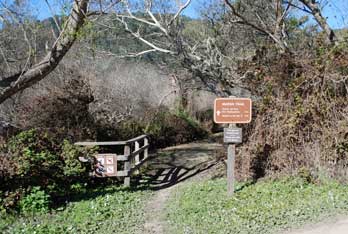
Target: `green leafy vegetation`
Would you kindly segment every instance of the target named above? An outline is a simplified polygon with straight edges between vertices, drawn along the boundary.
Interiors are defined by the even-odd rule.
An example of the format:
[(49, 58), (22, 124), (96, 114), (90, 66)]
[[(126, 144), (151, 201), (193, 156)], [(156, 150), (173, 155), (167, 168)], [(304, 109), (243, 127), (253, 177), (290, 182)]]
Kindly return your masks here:
[[(68, 135), (64, 129), (60, 128), (49, 128), (45, 130), (39, 129), (33, 129), (21, 132), (10, 139), (0, 147), (0, 165), (2, 165), (0, 177), (0, 189), (3, 193), (0, 194), (0, 206), (7, 211), (19, 211), (30, 212), (47, 210), (47, 206), (55, 206), (73, 194), (84, 192), (90, 187), (100, 186), (95, 184), (89, 174), (92, 169), (91, 163), (81, 163), (78, 159), (79, 157), (92, 158), (97, 149), (95, 148), (90, 149), (73, 145), (74, 139), (73, 135), (69, 140), (65, 139)], [(145, 133), (149, 135), (152, 147), (156, 148), (188, 142), (202, 138), (207, 134), (187, 113), (181, 112), (177, 114), (169, 112), (168, 110), (161, 110), (149, 114), (146, 119), (138, 120), (132, 118), (119, 124), (110, 131), (111, 139), (122, 139), (126, 140)], [(39, 186), (41, 192), (47, 195), (44, 200), (33, 195), (39, 193), (34, 189)], [(44, 205), (40, 204), (47, 198), (48, 203)], [(109, 139), (105, 135), (103, 139)]]
[(110, 186), (103, 189), (93, 190), (75, 197), (76, 201), (71, 202), (64, 208), (59, 208), (51, 213), (39, 214), (28, 214), (24, 216), (11, 216), (7, 215), (0, 216), (0, 227), (1, 233), (15, 234), (20, 233), (33, 234), (37, 234), (86, 233), (120, 233), (127, 234), (135, 233), (144, 225), (144, 209), (147, 198), (151, 195), (150, 191), (145, 189), (136, 191), (129, 190), (122, 187)]
[(40, 187), (35, 187), (31, 189), (30, 193), (25, 196), (24, 197), (20, 202), (20, 208), (23, 213), (44, 213), (48, 211), (49, 209), (50, 196), (45, 193), (45, 191), (41, 190)]
[(261, 181), (255, 184), (245, 183), (238, 183), (236, 187), (236, 192), (234, 197), (228, 199), (226, 189), (226, 183), (225, 179), (221, 179), (206, 181), (195, 184), (191, 183), (186, 185), (172, 198), (168, 207), (168, 217), (170, 221), (171, 228), (169, 233), (250, 233), (269, 234), (287, 228), (297, 226), (309, 222), (318, 221), (326, 216), (335, 215), (348, 212), (348, 186), (330, 180), (324, 181), (318, 184), (308, 182), (307, 178), (297, 177), (289, 177), (281, 179)]
[[(112, 7), (99, 6), (108, 12), (99, 16), (81, 17), (75, 23), (68, 15), (72, 6), (67, 2), (59, 16), (41, 21), (31, 13), (35, 11), (23, 1), (9, 1), (8, 13), (1, 14), (0, 35), (1, 40), (0, 75), (0, 102), (17, 93), (11, 101), (1, 104), (0, 117), (12, 122), (15, 130), (0, 130), (0, 172), (0, 233), (135, 233), (143, 226), (144, 216), (144, 202), (151, 192), (144, 190), (133, 191), (110, 185), (120, 183), (116, 180), (91, 178), (92, 163), (82, 163), (77, 159), (81, 156), (91, 159), (96, 150), (76, 146), (72, 143), (79, 140), (126, 140), (142, 134), (148, 134), (152, 148), (160, 148), (195, 141), (207, 137), (207, 132), (222, 131), (212, 121), (213, 112), (211, 96), (253, 96), (253, 121), (243, 125), (243, 142), (238, 149), (236, 161), (236, 174), (243, 180), (252, 179), (258, 183), (239, 183), (234, 198), (226, 198), (225, 181), (221, 179), (185, 185), (170, 202), (168, 216), (171, 224), (170, 233), (269, 233), (341, 213), (348, 213), (348, 186), (329, 180), (315, 179), (327, 176), (347, 183), (348, 153), (348, 49), (347, 30), (331, 30), (325, 19), (324, 4), (308, 4), (298, 0), (293, 7), (281, 1), (231, 1), (232, 5), (213, 0), (211, 4), (203, 1), (198, 18), (181, 17), (177, 13), (174, 20), (171, 1), (155, 1), (144, 9), (140, 4), (126, 4), (125, 0)], [(174, 180), (201, 167), (191, 167), (188, 163), (174, 167), (175, 155), (166, 153), (156, 155), (172, 161), (160, 160), (170, 169), (164, 180)], [(296, 173), (300, 176), (273, 180), (262, 180), (265, 176), (282, 174), (291, 175)], [(23, 87), (30, 87), (41, 80), (40, 85), (18, 93)], [(216, 153), (216, 159), (224, 159), (224, 150)], [(153, 168), (141, 167), (139, 179), (146, 170), (157, 170)], [(48, 61), (49, 55), (58, 55), (58, 59)], [(53, 71), (50, 78), (40, 71)], [(33, 129), (14, 135), (16, 130)], [(295, 11), (303, 7), (305, 11), (298, 15)], [(117, 58), (127, 55), (123, 62)], [(168, 82), (158, 82), (166, 77)]]
[(65, 197), (75, 193), (81, 192), (88, 184), (90, 180), (89, 173), (91, 170), (91, 165), (87, 163), (83, 164), (77, 158), (81, 156), (86, 157), (92, 157), (96, 149), (89, 149), (73, 145), (68, 140), (62, 139), (56, 134), (49, 132), (33, 129), (28, 131), (24, 131), (9, 140), (7, 144), (1, 146), (0, 151), (2, 163), (5, 169), (2, 173), (0, 188), (2, 198), (0, 206), (7, 210), (21, 210), (25, 212), (40, 211), (46, 211), (50, 202), (54, 199)]

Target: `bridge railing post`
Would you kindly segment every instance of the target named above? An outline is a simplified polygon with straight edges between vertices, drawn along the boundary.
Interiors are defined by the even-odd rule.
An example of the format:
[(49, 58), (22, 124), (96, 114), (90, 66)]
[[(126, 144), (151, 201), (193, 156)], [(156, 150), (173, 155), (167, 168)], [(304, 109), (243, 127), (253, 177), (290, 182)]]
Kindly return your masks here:
[[(134, 158), (136, 160), (134, 161), (135, 165), (138, 165), (140, 162), (140, 153), (137, 153)], [(140, 146), (139, 142), (137, 141), (135, 141), (135, 152), (139, 150)], [(139, 169), (135, 170), (134, 174), (137, 174), (135, 175), (139, 174), (139, 170), (137, 170)]]
[[(128, 187), (130, 186), (130, 171), (131, 167), (130, 163), (130, 158), (127, 159), (129, 160), (125, 161), (124, 166), (124, 172), (125, 170), (127, 174), (128, 175), (124, 177), (124, 185)], [(124, 156), (128, 157), (130, 156), (130, 145), (128, 144), (127, 143), (124, 147)]]
[[(145, 161), (148, 157), (148, 149), (147, 147), (144, 151), (144, 159)], [(144, 146), (149, 144), (148, 138), (146, 136), (144, 139)]]

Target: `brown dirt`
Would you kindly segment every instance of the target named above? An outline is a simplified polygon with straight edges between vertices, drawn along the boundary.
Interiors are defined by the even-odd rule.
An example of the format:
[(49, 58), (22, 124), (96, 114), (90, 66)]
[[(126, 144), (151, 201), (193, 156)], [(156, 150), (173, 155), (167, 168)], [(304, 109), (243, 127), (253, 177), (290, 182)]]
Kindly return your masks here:
[[(152, 169), (149, 174), (151, 178), (150, 186), (157, 191), (153, 199), (148, 202), (146, 210), (149, 211), (146, 215), (146, 222), (143, 229), (143, 234), (165, 234), (167, 224), (164, 210), (166, 206), (167, 201), (170, 196), (173, 189), (180, 184), (190, 180), (195, 180), (213, 176), (217, 166), (222, 165), (216, 161), (215, 153), (222, 149), (222, 145), (214, 143), (192, 143), (168, 148), (160, 152), (157, 157), (150, 161), (148, 167)], [(214, 170), (209, 170), (214, 167)]]

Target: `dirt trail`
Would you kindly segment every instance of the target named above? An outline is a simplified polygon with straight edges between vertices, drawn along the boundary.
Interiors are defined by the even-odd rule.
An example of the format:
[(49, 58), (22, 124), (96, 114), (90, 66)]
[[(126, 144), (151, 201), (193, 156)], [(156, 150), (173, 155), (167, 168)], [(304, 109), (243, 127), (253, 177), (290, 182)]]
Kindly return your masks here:
[(222, 145), (214, 143), (193, 143), (172, 147), (162, 150), (157, 157), (149, 161), (149, 167), (153, 169), (149, 175), (151, 178), (150, 186), (156, 191), (155, 197), (151, 199), (147, 205), (146, 222), (143, 229), (143, 234), (166, 234), (166, 225), (165, 214), (164, 210), (168, 199), (171, 195), (171, 191), (179, 184), (187, 181), (205, 178), (210, 174), (208, 170), (217, 165), (215, 156), (217, 150), (221, 149)]
[[(192, 143), (168, 148), (160, 152), (157, 157), (149, 161), (149, 168), (153, 168), (148, 175), (150, 178), (150, 187), (156, 191), (155, 195), (148, 203), (146, 209), (146, 221), (141, 234), (166, 234), (166, 230), (167, 224), (164, 210), (174, 188), (184, 182), (192, 180), (199, 180), (214, 177), (217, 170), (208, 170), (222, 165), (217, 162), (215, 157), (218, 150), (222, 148), (222, 144), (204, 143)], [(334, 220), (330, 219), (328, 221), (313, 225), (308, 225), (298, 230), (291, 230), (280, 234), (348, 234), (348, 217), (339, 217)]]
[(340, 217), (333, 220), (329, 220), (329, 221), (307, 226), (299, 230), (297, 230), (281, 233), (284, 234), (348, 234), (348, 217)]

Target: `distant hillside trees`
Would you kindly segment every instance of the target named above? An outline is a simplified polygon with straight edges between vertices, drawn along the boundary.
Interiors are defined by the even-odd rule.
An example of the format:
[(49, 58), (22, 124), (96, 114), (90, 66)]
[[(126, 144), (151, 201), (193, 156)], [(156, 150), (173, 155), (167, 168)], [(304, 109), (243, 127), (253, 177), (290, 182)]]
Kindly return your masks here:
[[(330, 27), (321, 12), (320, 4), (315, 0), (282, 1), (284, 0), (268, 1), (261, 0), (253, 1), (247, 0), (231, 1), (227, 0), (219, 2), (212, 1), (212, 5), (219, 5), (225, 10), (205, 9), (217, 13), (213, 18), (205, 17), (196, 20), (192, 20), (181, 16), (182, 12), (189, 6), (192, 0), (178, 1), (172, 1), (132, 0), (92, 2), (88, 0), (72, 1), (70, 14), (63, 18), (64, 24), (60, 23), (58, 17), (52, 17), (52, 36), (57, 37), (50, 46), (50, 37), (37, 43), (30, 42), (40, 37), (37, 29), (29, 38), (28, 28), (30, 28), (28, 22), (34, 22), (27, 17), (23, 18), (22, 12), (26, 12), (27, 8), (18, 6), (13, 8), (3, 4), (1, 12), (2, 25), (1, 36), (4, 42), (0, 46), (1, 70), (4, 74), (0, 80), (0, 103), (17, 93), (45, 78), (49, 73), (53, 71), (77, 39), (85, 39), (91, 43), (87, 45), (91, 51), (124, 58), (148, 56), (157, 52), (158, 61), (168, 60), (162, 64), (166, 66), (173, 64), (186, 69), (206, 88), (219, 95), (229, 95), (231, 87), (241, 84), (247, 74), (240, 74), (236, 71), (239, 61), (239, 56), (246, 58), (254, 56), (263, 56), (270, 41), (281, 54), (292, 54), (293, 50), (293, 41), (296, 47), (302, 40), (297, 36), (302, 36), (306, 33), (300, 18), (292, 12), (299, 9), (305, 13), (313, 16), (323, 30), (328, 41), (333, 45), (337, 40), (334, 31)], [(10, 47), (6, 47), (8, 42), (12, 41), (12, 34), (16, 35), (23, 48)], [(18, 66), (16, 70), (12, 67), (13, 56), (10, 55), (15, 50), (17, 54)], [(37, 53), (37, 46), (45, 48), (40, 56)], [(240, 54), (235, 54), (238, 50), (244, 51)]]

